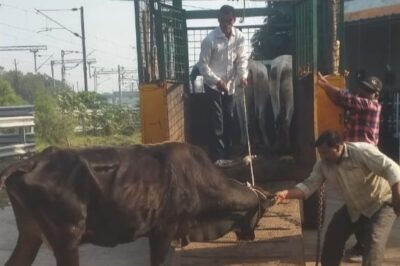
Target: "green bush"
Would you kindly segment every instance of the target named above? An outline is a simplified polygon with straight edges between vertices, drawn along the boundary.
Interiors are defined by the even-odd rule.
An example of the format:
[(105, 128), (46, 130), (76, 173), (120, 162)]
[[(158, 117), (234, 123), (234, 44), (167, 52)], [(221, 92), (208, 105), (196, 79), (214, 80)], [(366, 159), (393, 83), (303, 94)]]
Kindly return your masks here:
[(35, 94), (35, 130), (38, 137), (51, 145), (65, 145), (69, 143), (69, 140), (73, 134), (74, 124), (70, 114), (61, 112), (59, 108), (55, 99), (44, 92), (39, 90)]
[(14, 90), (11, 86), (9, 82), (3, 79), (0, 79), (0, 106), (5, 106), (22, 105), (24, 104), (24, 100), (16, 94)]

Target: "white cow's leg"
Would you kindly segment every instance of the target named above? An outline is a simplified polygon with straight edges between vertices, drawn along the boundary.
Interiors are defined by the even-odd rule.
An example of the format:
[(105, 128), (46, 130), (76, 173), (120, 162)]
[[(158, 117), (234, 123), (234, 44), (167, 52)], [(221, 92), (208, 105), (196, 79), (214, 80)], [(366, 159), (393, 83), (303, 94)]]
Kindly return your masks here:
[(267, 123), (266, 119), (267, 115), (267, 108), (266, 103), (263, 105), (258, 107), (257, 117), (262, 140), (264, 145), (267, 147), (265, 148), (270, 148), (270, 144), (267, 132)]
[(238, 122), (240, 130), (240, 143), (241, 145), (245, 145), (246, 141), (245, 136), (246, 135), (245, 128), (244, 108), (243, 103), (243, 98), (242, 100), (243, 95), (240, 93), (238, 93), (238, 94), (234, 96), (235, 101), (235, 105), (238, 119)]

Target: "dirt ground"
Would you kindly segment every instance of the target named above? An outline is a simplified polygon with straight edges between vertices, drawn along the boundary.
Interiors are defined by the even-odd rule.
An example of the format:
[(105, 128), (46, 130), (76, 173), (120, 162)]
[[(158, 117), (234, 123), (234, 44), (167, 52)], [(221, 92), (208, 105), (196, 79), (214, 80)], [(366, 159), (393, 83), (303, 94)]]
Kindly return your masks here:
[[(147, 244), (147, 239), (142, 238), (133, 243), (121, 245), (114, 248), (102, 248), (89, 245), (85, 245), (80, 248), (81, 265), (86, 266), (107, 266), (111, 265), (118, 266), (133, 266), (131, 265), (145, 266), (149, 266), (149, 254)], [(17, 240), (17, 232), (14, 217), (10, 205), (0, 209), (0, 242), (0, 265), (4, 265), (11, 253)], [(386, 251), (384, 265), (390, 266), (393, 265), (400, 265), (400, 223), (398, 220), (393, 229)], [(307, 266), (315, 265), (315, 252), (316, 230), (303, 231), (304, 241), (304, 248)], [(42, 246), (36, 259), (34, 265), (39, 266), (48, 266), (55, 265), (55, 261), (47, 247)], [(332, 215), (333, 211), (339, 208), (342, 204), (332, 190), (328, 188), (327, 221)], [(356, 263), (343, 263), (344, 266), (359, 265)], [(351, 245), (355, 240), (351, 240), (348, 244)]]

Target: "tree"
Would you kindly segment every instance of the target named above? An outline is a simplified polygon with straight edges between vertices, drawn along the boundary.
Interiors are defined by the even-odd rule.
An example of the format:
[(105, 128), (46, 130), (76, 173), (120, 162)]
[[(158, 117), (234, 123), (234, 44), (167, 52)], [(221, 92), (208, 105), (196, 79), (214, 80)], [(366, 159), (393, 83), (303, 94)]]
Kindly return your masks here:
[(28, 103), (34, 103), (34, 94), (39, 90), (45, 90), (48, 94), (55, 95), (55, 91), (66, 90), (73, 90), (67, 86), (63, 86), (60, 81), (56, 81), (56, 90), (53, 89), (53, 80), (49, 76), (38, 73), (31, 73), (23, 74), (22, 72), (8, 71), (0, 71), (0, 77), (8, 81), (15, 90), (16, 94), (18, 95)]
[(70, 138), (73, 134), (74, 126), (71, 116), (62, 113), (59, 108), (56, 99), (51, 96), (44, 90), (37, 90), (34, 95), (35, 109), (35, 129), (38, 137), (47, 143), (52, 145), (59, 144), (68, 144)]
[(12, 87), (8, 81), (3, 79), (0, 79), (0, 106), (2, 106), (23, 105), (24, 103), (23, 99), (17, 95)]
[(293, 8), (291, 4), (287, 2), (278, 2), (268, 1), (268, 7), (274, 11), (264, 20), (265, 25), (256, 32), (252, 39), (253, 52), (252, 57), (257, 60), (272, 59), (283, 54), (293, 54), (294, 41), (293, 26), (292, 28), (294, 15), (293, 12)]

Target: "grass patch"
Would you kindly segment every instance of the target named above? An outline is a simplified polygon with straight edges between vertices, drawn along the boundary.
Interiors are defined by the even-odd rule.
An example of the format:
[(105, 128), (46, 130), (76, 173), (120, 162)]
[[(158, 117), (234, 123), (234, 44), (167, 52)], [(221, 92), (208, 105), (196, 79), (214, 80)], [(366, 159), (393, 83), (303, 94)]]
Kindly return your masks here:
[(107, 136), (75, 136), (72, 140), (71, 138), (70, 146), (73, 147), (79, 147), (102, 146), (115, 146), (130, 145), (137, 144), (141, 143), (141, 135), (140, 133), (136, 133), (130, 136), (119, 135)]
[[(126, 145), (141, 144), (141, 135), (139, 131), (130, 136), (121, 135), (103, 136), (74, 136), (70, 141), (69, 147), (78, 148), (86, 147), (99, 146), (121, 146)], [(41, 151), (50, 145), (50, 144), (38, 141), (36, 145), (37, 151)], [(67, 145), (63, 146), (58, 147), (68, 147)]]

